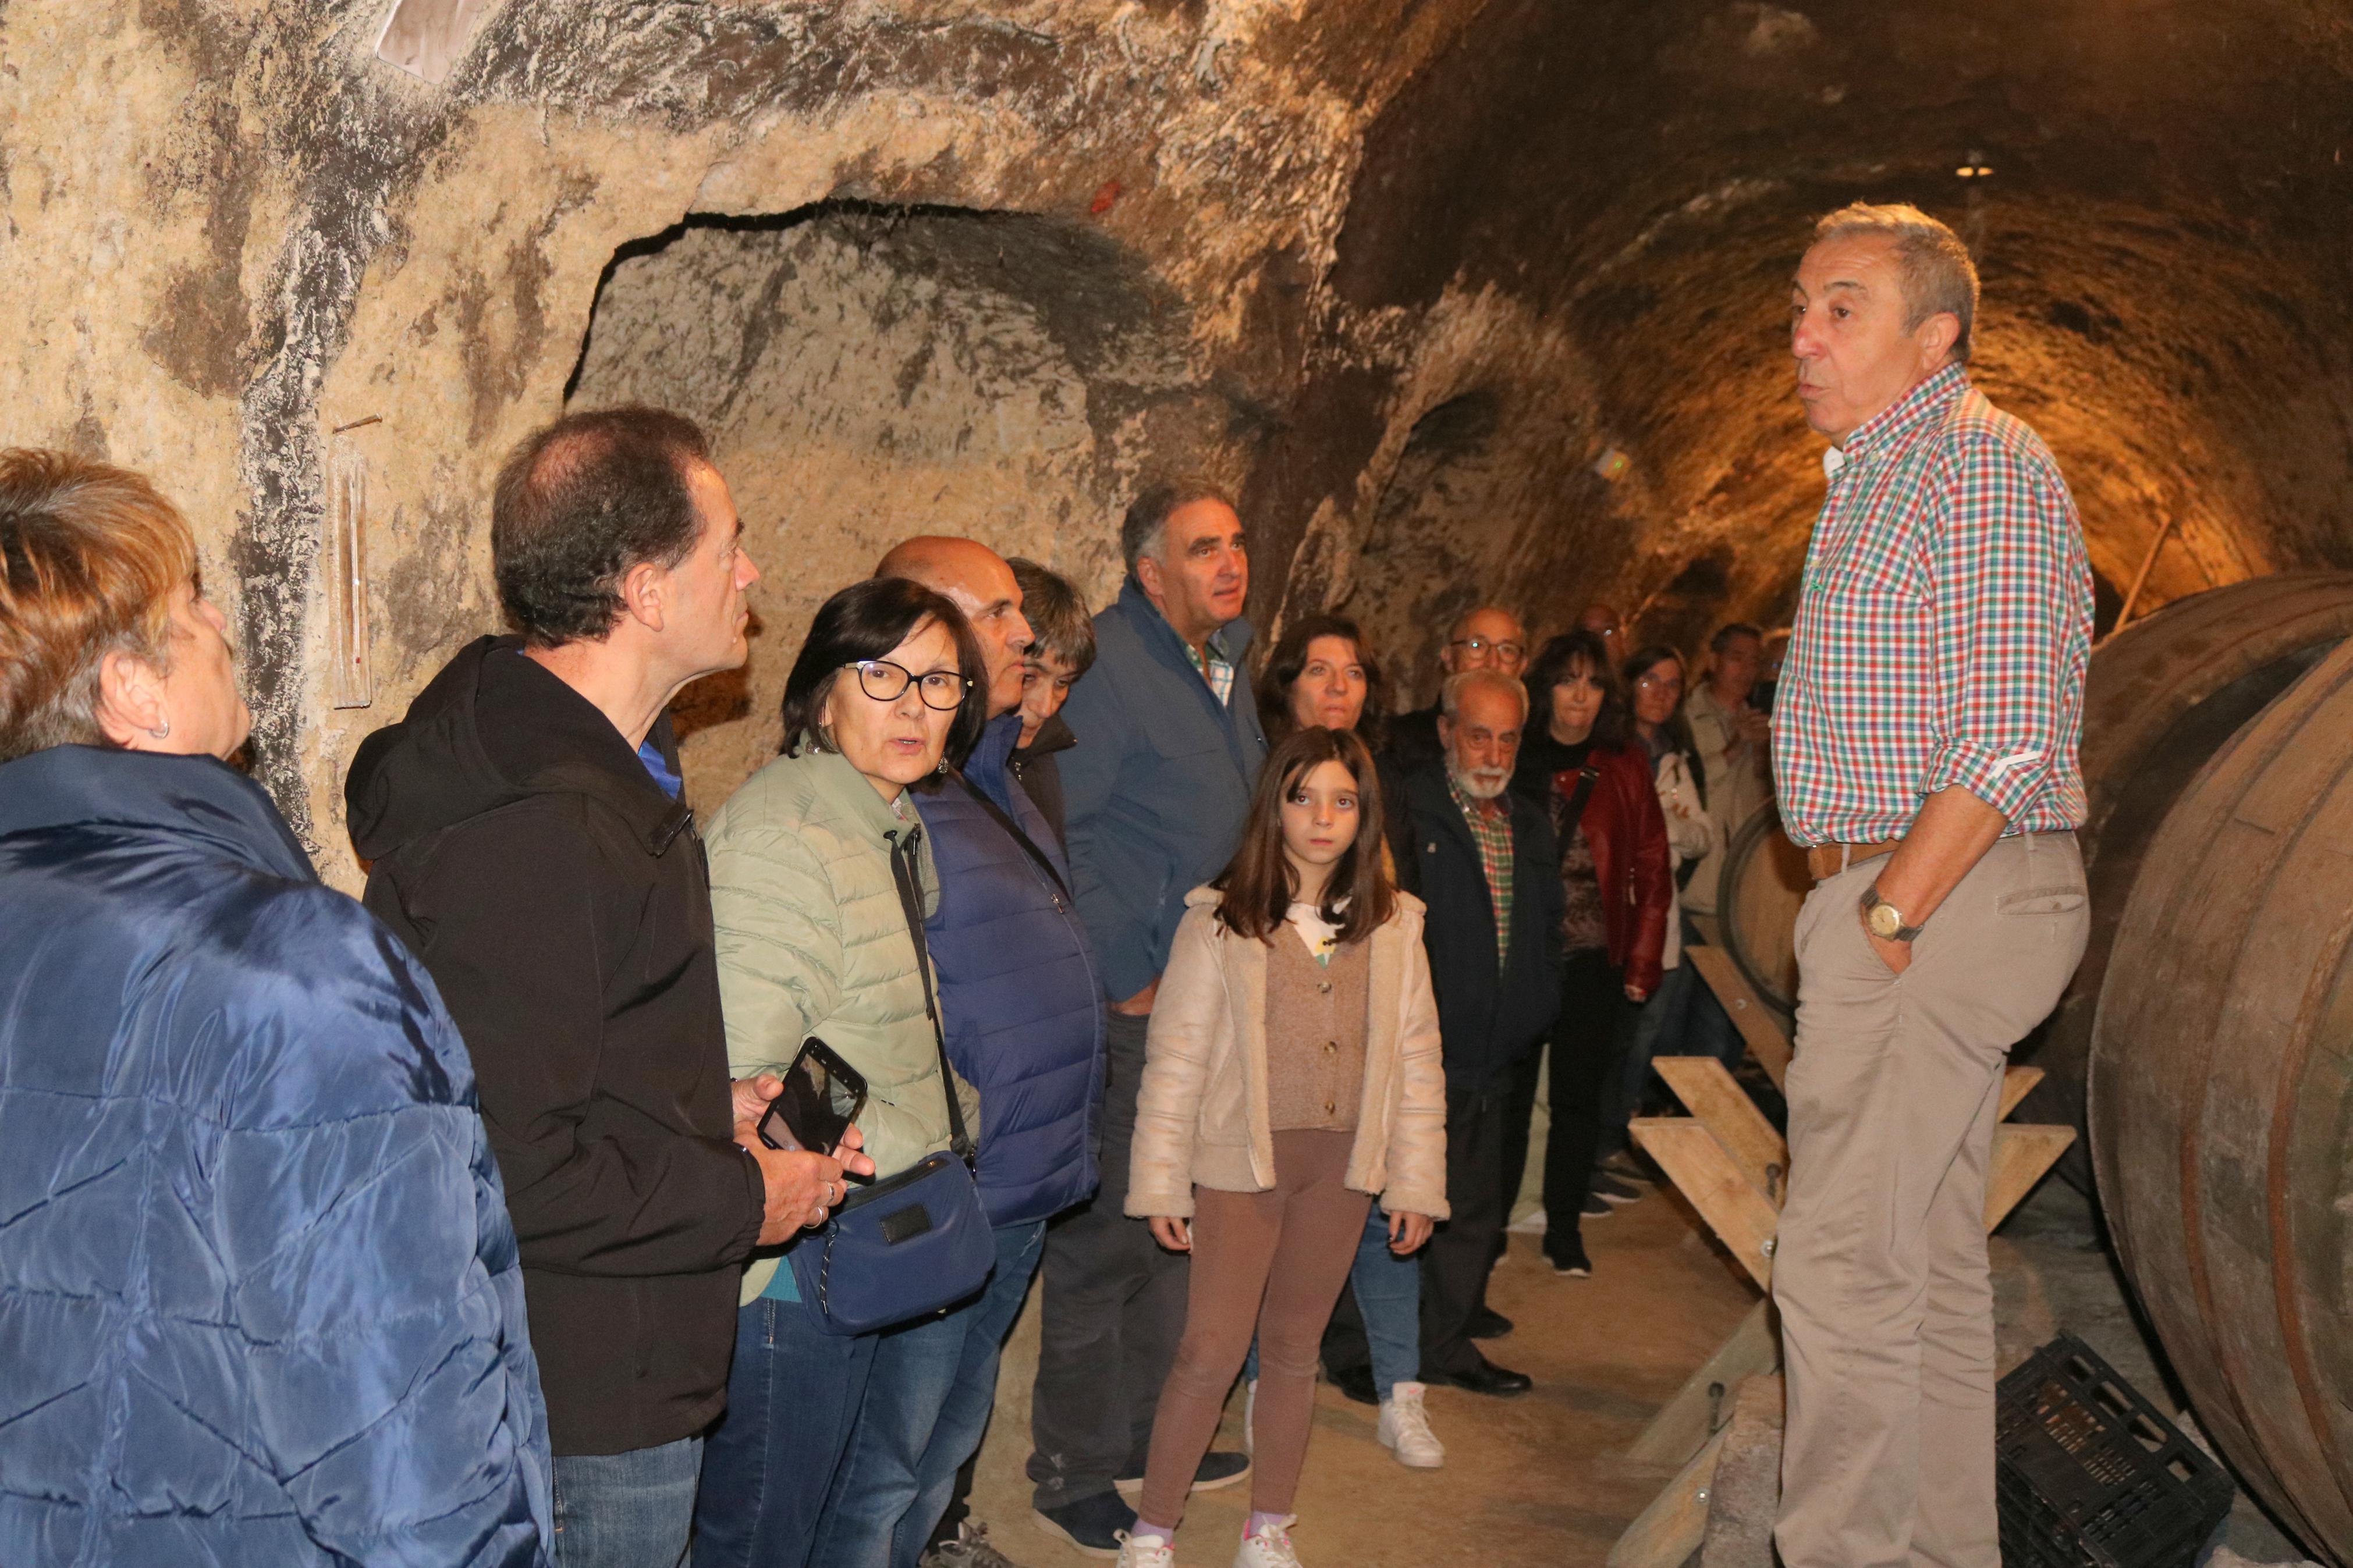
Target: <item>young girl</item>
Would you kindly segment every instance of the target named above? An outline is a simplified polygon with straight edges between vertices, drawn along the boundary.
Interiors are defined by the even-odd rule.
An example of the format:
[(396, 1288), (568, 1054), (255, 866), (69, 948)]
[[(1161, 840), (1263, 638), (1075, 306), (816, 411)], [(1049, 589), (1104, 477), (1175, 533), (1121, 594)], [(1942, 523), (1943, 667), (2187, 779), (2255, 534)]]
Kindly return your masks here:
[(1254, 1411), (1253, 1508), (1234, 1568), (1298, 1568), (1287, 1532), (1307, 1436), (1318, 1344), (1366, 1224), (1369, 1194), (1380, 1194), (1396, 1251), (1414, 1251), (1446, 1214), (1443, 1080), (1437, 1013), (1421, 939), (1422, 904), (1394, 888), (1379, 849), (1380, 795), (1371, 758), (1354, 734), (1313, 727), (1291, 735), (1265, 763), (1235, 858), (1212, 884), (1190, 893), (1152, 1016), (1125, 1211), (1148, 1219), (1162, 1246), (1193, 1253), (1186, 1333), (1158, 1405), (1137, 1524), (1118, 1559), (1123, 1568), (1174, 1568), (1173, 1540), (1188, 1489), (1254, 1334), (1261, 1347), (1261, 1378)]

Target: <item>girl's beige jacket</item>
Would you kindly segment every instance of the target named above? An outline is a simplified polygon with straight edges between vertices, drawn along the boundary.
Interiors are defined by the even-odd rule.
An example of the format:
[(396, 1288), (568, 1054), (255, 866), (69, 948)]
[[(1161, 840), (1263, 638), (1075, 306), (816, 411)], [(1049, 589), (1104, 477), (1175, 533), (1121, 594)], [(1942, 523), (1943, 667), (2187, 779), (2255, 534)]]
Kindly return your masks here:
[[(1196, 1184), (1221, 1191), (1262, 1192), (1276, 1184), (1268, 1106), (1268, 1044), (1265, 1028), (1267, 951), (1263, 942), (1236, 936), (1215, 919), (1219, 893), (1205, 886), (1190, 892), (1151, 1016), (1125, 1212), (1134, 1216), (1192, 1216)], [(1345, 1184), (1379, 1197), (1383, 1211), (1447, 1217), (1444, 1079), (1435, 996), (1421, 938), (1424, 905), (1400, 891), (1397, 914), (1371, 935), (1370, 996), (1362, 1100)]]

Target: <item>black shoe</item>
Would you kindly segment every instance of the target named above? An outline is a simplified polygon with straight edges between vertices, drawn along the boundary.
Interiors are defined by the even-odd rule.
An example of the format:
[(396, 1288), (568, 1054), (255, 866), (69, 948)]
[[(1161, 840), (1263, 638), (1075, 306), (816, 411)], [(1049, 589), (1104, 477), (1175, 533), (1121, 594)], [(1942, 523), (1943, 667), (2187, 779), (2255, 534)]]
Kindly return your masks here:
[(1607, 1217), (1615, 1213), (1614, 1207), (1599, 1195), (1588, 1195), (1580, 1210), (1582, 1218), (1593, 1218)]
[(1578, 1236), (1571, 1235), (1556, 1239), (1546, 1250), (1556, 1275), (1576, 1278), (1589, 1278), (1592, 1272), (1592, 1267)]
[(1497, 1366), (1482, 1356), (1470, 1369), (1459, 1371), (1440, 1371), (1425, 1368), (1422, 1378), (1423, 1383), (1461, 1388), (1473, 1393), (1500, 1397), (1511, 1397), (1525, 1394), (1533, 1387), (1533, 1380), (1526, 1374)]
[(1096, 1494), (1051, 1509), (1033, 1509), (1033, 1521), (1040, 1531), (1065, 1541), (1084, 1555), (1114, 1560), (1120, 1553), (1121, 1537), (1135, 1529), (1136, 1512), (1114, 1491)]
[[(1252, 1463), (1251, 1457), (1243, 1452), (1213, 1450), (1206, 1454), (1198, 1467), (1189, 1490), (1195, 1492), (1217, 1489), (1240, 1481), (1250, 1473)], [(1124, 1492), (1140, 1492), (1145, 1483), (1144, 1477), (1138, 1476), (1118, 1478), (1113, 1484)]]
[(1380, 1403), (1370, 1368), (1360, 1366), (1335, 1371), (1327, 1370), (1327, 1380), (1349, 1401), (1362, 1405), (1377, 1407)]
[(1643, 1195), (1641, 1190), (1609, 1174), (1597, 1173), (1592, 1179), (1591, 1194), (1611, 1205), (1624, 1205), (1637, 1202)]
[(1512, 1320), (1482, 1305), (1472, 1316), (1467, 1330), (1467, 1337), (1476, 1340), (1493, 1340), (1507, 1336), (1514, 1331), (1514, 1325)]

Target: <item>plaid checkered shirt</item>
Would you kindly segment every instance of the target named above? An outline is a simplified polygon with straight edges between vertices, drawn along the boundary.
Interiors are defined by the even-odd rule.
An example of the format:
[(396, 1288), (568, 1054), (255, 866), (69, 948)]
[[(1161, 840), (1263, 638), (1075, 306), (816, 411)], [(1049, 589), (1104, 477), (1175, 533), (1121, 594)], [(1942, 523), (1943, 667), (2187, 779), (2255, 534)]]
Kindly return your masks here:
[(1448, 792), (1464, 816), (1479, 855), (1495, 917), (1499, 974), (1507, 958), (1514, 893), (1512, 826), (1508, 799), (1504, 797), (1482, 801), (1462, 791), (1451, 768), (1447, 771)]
[(2001, 811), (2009, 833), (2071, 830), (2084, 820), (2085, 800), (2077, 752), (2093, 615), (2091, 578), (2080, 519), (2051, 453), (2029, 426), (1993, 408), (1955, 364), (1938, 371), (1824, 456), (1830, 489), (1808, 550), (1796, 622), (1771, 729), (1777, 790), (1787, 831), (1800, 845), (1878, 842), (1903, 837), (1926, 796), (1957, 785)]
[(1235, 666), (1219, 646), (1219, 637), (1222, 636), (1222, 629), (1208, 639), (1207, 658), (1188, 641), (1184, 642), (1185, 651), (1189, 661), (1208, 684), (1219, 706), (1229, 706), (1236, 678)]

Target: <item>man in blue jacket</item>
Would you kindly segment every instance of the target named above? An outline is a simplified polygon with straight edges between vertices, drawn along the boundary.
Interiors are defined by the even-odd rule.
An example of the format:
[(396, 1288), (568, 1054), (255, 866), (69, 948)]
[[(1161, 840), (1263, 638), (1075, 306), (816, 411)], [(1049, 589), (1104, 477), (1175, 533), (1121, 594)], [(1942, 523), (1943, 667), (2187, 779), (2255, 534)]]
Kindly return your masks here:
[[(1070, 862), (1078, 909), (1098, 959), (1110, 1013), (1101, 1184), (1091, 1205), (1058, 1223), (1047, 1238), (1040, 1363), (1033, 1395), (1034, 1451), (1029, 1462), (1040, 1525), (1087, 1551), (1106, 1552), (1134, 1519), (1114, 1489), (1141, 1481), (1157, 1398), (1184, 1326), (1187, 1280), (1184, 1257), (1159, 1249), (1143, 1223), (1124, 1216), (1129, 1154), (1150, 1011), (1187, 892), (1219, 871), (1234, 853), (1251, 790), (1267, 749), (1244, 663), (1251, 630), (1240, 616), (1248, 587), (1247, 543), (1232, 504), (1208, 485), (1181, 482), (1151, 487), (1127, 510), (1121, 534), (1128, 577), (1115, 604), (1096, 616), (1097, 660), (1063, 712), (1079, 742), (1063, 760)], [(1227, 1485), (1248, 1472), (1244, 1455), (1211, 1452), (1195, 1487)]]
[[(939, 903), (925, 927), (950, 1059), (980, 1096), (978, 1184), (997, 1243), (997, 1265), (983, 1292), (940, 1317), (886, 1333), (878, 1343), (868, 1391), (827, 1511), (869, 1540), (890, 1535), (889, 1568), (916, 1568), (955, 1491), (960, 1468), (977, 1452), (993, 1406), (1000, 1353), (1038, 1268), (1048, 1217), (1085, 1199), (1097, 1180), (1092, 1141), (1104, 1045), (1098, 982), (1086, 935), (1068, 896), (1069, 872), (1046, 818), (1010, 777), (1007, 762), (1019, 733), (1024, 658), (1031, 641), (1019, 586), (1005, 560), (971, 539), (923, 535), (900, 543), (881, 560), (875, 575), (906, 577), (947, 596), (965, 613), (987, 658), (990, 722), (971, 755), (914, 798), (939, 871)], [(1000, 1562), (977, 1526), (956, 1534), (958, 1563)], [(811, 1561), (865, 1568), (821, 1536)]]

